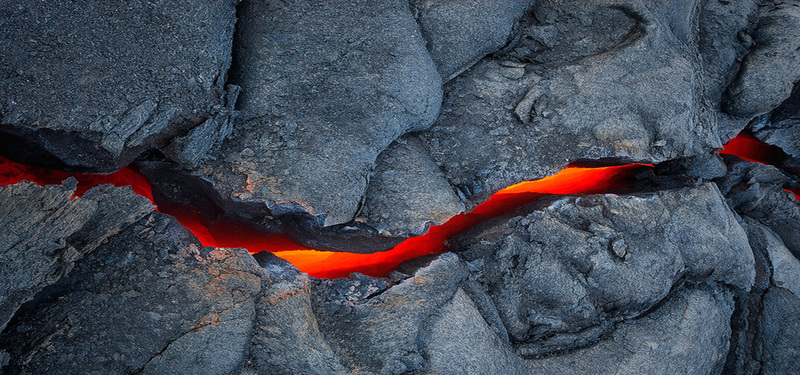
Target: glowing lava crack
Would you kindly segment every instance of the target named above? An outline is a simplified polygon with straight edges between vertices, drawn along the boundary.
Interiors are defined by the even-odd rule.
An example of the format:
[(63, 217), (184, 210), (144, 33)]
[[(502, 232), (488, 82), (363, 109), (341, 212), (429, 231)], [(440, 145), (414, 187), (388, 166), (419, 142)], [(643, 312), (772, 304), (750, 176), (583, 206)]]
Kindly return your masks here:
[[(159, 211), (173, 216), (193, 233), (205, 246), (246, 248), (252, 253), (269, 251), (286, 260), (311, 276), (329, 278), (346, 277), (354, 272), (375, 276), (385, 276), (404, 261), (422, 256), (446, 251), (446, 240), (487, 220), (510, 214), (521, 207), (534, 202), (545, 195), (562, 194), (598, 194), (616, 192), (621, 187), (632, 184), (637, 174), (653, 166), (643, 164), (592, 168), (569, 167), (554, 175), (539, 180), (522, 182), (500, 191), (468, 213), (458, 215), (441, 225), (431, 227), (427, 234), (405, 240), (391, 250), (367, 254), (313, 250), (301, 247), (280, 235), (264, 233), (243, 223), (237, 223), (223, 219), (210, 223), (203, 221), (200, 214), (168, 202), (159, 202)], [(136, 168), (128, 167), (107, 175), (95, 174), (73, 174), (25, 165), (0, 157), (0, 184), (7, 185), (26, 180), (42, 185), (57, 184), (70, 177), (79, 181), (74, 196), (78, 197), (94, 186), (100, 184), (112, 184), (116, 186), (131, 186), (136, 193), (145, 197), (155, 204), (150, 183)], [(777, 147), (765, 145), (751, 136), (740, 135), (729, 143), (721, 153), (732, 154), (747, 160), (769, 164), (773, 164), (785, 154)]]

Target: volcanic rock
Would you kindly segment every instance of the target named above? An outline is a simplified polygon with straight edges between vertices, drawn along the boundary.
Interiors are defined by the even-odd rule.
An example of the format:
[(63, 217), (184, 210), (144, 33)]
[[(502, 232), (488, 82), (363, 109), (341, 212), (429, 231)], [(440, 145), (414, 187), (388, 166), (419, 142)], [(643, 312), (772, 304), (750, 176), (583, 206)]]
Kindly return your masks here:
[(498, 1), (484, 0), (467, 2), (455, 0), (412, 0), (410, 3), (427, 42), (430, 53), (445, 82), (460, 74), (486, 55), (498, 51), (513, 39), (517, 23), (524, 13), (535, 3), (531, 0)]
[(441, 99), (441, 79), (425, 47), (425, 43), (406, 1), (395, 0), (378, 2), (340, 0), (320, 2), (296, 1), (245, 1), (240, 8), (240, 23), (237, 29), (231, 81), (243, 88), (239, 103), (242, 122), (235, 126), (230, 137), (199, 167), (198, 174), (211, 180), (225, 198), (265, 203), (273, 213), (310, 213), (326, 226), (351, 221), (356, 214), (368, 182), (370, 170), (379, 153), (404, 133), (429, 127), (438, 112)]
[(151, 213), (123, 230), (76, 263), (70, 275), (42, 291), (9, 326), (0, 339), (1, 346), (11, 354), (10, 373), (39, 374), (58, 369), (87, 373), (210, 374), (229, 373), (244, 364), (255, 321), (255, 296), (261, 291), (263, 271), (245, 250), (203, 248), (194, 236), (172, 218), (159, 213)]
[(775, 108), (790, 96), (794, 83), (800, 80), (800, 35), (797, 31), (800, 26), (800, 1), (771, 0), (764, 3), (759, 10), (758, 26), (751, 37), (754, 45), (745, 59), (736, 79), (727, 90), (724, 107), (727, 112), (742, 117), (751, 117), (765, 113)]
[(729, 173), (724, 177), (716, 180), (729, 205), (740, 215), (752, 218), (763, 224), (779, 235), (783, 242), (795, 257), (800, 257), (800, 205), (791, 192), (784, 191), (783, 186), (789, 184), (792, 179), (772, 166), (749, 162), (733, 157), (727, 157)]
[[(727, 139), (746, 125), (742, 120), (724, 129), (717, 128), (721, 118), (730, 116), (718, 112), (719, 103), (708, 98), (720, 96), (726, 85), (724, 73), (734, 66), (736, 57), (745, 53), (738, 41), (725, 38), (709, 43), (706, 38), (745, 25), (752, 7), (729, 4), (729, 10), (738, 16), (723, 18), (682, 2), (657, 4), (635, 1), (593, 2), (553, 0), (537, 2), (522, 24), (523, 37), (509, 52), (485, 58), (468, 71), (446, 84), (442, 113), (429, 131), (421, 133), (421, 138), (453, 186), (457, 186), (472, 200), (480, 202), (493, 193), (512, 184), (553, 174), (570, 162), (581, 159), (613, 158), (656, 162), (704, 153), (721, 147), (721, 138)], [(706, 42), (699, 44), (692, 32), (692, 20), (701, 15), (711, 17), (718, 29), (703, 31)], [(726, 50), (725, 57), (702, 59), (718, 49)], [(705, 71), (713, 72), (713, 79), (705, 79)]]
[(260, 265), (264, 266), (269, 282), (264, 293), (256, 301), (257, 319), (246, 370), (254, 374), (322, 374), (347, 373), (321, 333), (311, 303), (311, 285), (308, 275), (301, 273), (287, 262), (268, 253), (264, 252), (256, 255)]
[(0, 5), (3, 21), (0, 25), (0, 126), (3, 148), (19, 147), (20, 140), (30, 146), (18, 156), (38, 150), (73, 168), (110, 171), (127, 164), (148, 147), (162, 145), (167, 138), (217, 116), (226, 117), (224, 84), (230, 63), (236, 0), (157, 2), (139, 0), (125, 2), (124, 7), (117, 3), (89, 3), (58, 0), (45, 2), (4, 2)]
[(154, 209), (146, 199), (136, 195), (129, 189), (122, 189), (104, 185), (93, 188), (81, 198), (71, 199), (75, 186), (75, 180), (70, 180), (62, 186), (54, 185), (43, 187), (27, 182), (0, 187), (0, 227), (4, 229), (0, 234), (0, 332), (4, 328), (19, 307), (43, 288), (54, 283), (71, 272), (74, 263), (95, 249), (104, 241), (132, 223), (137, 221)]
[(397, 140), (379, 156), (376, 167), (372, 173), (358, 220), (364, 221), (385, 235), (403, 236), (424, 234), (430, 225), (443, 223), (453, 216), (465, 210), (464, 205), (454, 189), (447, 181), (439, 168), (419, 142), (417, 136), (409, 135)]
[(352, 279), (320, 280), (312, 288), (312, 301), (321, 331), (337, 354), (343, 358), (343, 362), (352, 372), (356, 369), (385, 374), (398, 374), (425, 370), (425, 353), (423, 344), (427, 336), (427, 322), (456, 292), (459, 284), (467, 275), (464, 265), (454, 254), (448, 253), (440, 256), (418, 270), (412, 276), (390, 287), (382, 280), (363, 276)]
[(648, 312), (684, 281), (716, 283), (744, 291), (749, 290), (754, 278), (753, 256), (744, 232), (713, 183), (697, 187), (640, 196), (599, 195), (557, 200), (545, 208), (523, 216), (495, 220), (455, 240), (451, 247), (469, 262), (480, 262), (481, 282), (494, 303), (517, 351), (525, 356), (537, 356), (585, 345), (596, 340), (617, 322), (638, 317)]

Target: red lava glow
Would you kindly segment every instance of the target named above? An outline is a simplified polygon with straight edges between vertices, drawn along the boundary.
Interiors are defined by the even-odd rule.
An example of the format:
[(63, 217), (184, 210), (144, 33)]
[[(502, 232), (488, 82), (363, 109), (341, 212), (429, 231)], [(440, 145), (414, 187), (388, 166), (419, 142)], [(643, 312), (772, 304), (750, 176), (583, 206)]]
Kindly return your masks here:
[(109, 184), (120, 187), (131, 186), (134, 192), (154, 202), (150, 182), (134, 167), (125, 167), (114, 173), (106, 174), (70, 173), (38, 167), (30, 166), (12, 161), (0, 155), (0, 186), (15, 184), (24, 180), (30, 181), (42, 186), (58, 184), (70, 177), (74, 177), (78, 182), (73, 198), (81, 196), (93, 187), (102, 184)]
[(719, 153), (732, 155), (748, 161), (776, 166), (780, 164), (786, 157), (785, 153), (779, 147), (762, 142), (750, 134), (742, 132), (728, 142)]
[(538, 180), (520, 183), (500, 191), (468, 213), (455, 216), (442, 225), (431, 227), (426, 235), (408, 239), (389, 251), (364, 254), (309, 250), (284, 251), (275, 254), (291, 263), (311, 276), (329, 278), (347, 277), (352, 271), (374, 276), (385, 276), (406, 260), (445, 251), (446, 240), (487, 220), (509, 214), (516, 209), (533, 202), (546, 194), (588, 194), (609, 193), (633, 182), (637, 173), (652, 166), (641, 164), (631, 164), (620, 166), (597, 168), (567, 168), (555, 175)]
[[(749, 133), (742, 132), (728, 142), (719, 153), (724, 154), (732, 155), (748, 161), (774, 166), (780, 169), (780, 164), (788, 157), (782, 149), (776, 146), (767, 144), (759, 140)], [(784, 189), (788, 192), (792, 192), (797, 200), (800, 200), (800, 189)]]
[[(193, 233), (205, 246), (246, 248), (252, 253), (270, 251), (312, 276), (330, 278), (346, 277), (355, 272), (375, 276), (385, 276), (405, 260), (446, 251), (445, 241), (487, 220), (512, 213), (517, 209), (538, 199), (547, 194), (592, 194), (612, 192), (633, 182), (637, 173), (653, 166), (641, 164), (596, 168), (568, 168), (555, 175), (538, 180), (520, 183), (500, 191), (468, 213), (457, 215), (443, 225), (431, 227), (426, 235), (408, 239), (389, 251), (365, 254), (311, 250), (297, 245), (281, 235), (265, 233), (250, 225), (225, 218), (207, 220), (197, 211), (168, 202), (159, 202), (159, 211), (173, 216)], [(110, 174), (99, 174), (69, 173), (28, 166), (0, 157), (0, 185), (8, 185), (27, 180), (43, 185), (60, 183), (69, 177), (75, 177), (79, 183), (74, 196), (80, 196), (94, 186), (101, 184), (112, 184), (116, 186), (131, 186), (136, 193), (154, 201), (150, 182), (132, 166)]]

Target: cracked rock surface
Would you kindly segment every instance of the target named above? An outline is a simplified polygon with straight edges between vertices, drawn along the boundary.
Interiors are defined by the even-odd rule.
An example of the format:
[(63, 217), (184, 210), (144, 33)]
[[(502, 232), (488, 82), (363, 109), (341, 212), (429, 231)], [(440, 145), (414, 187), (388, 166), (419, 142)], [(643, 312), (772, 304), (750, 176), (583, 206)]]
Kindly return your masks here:
[[(442, 253), (408, 260), (385, 277), (313, 278), (271, 253), (203, 246), (186, 228), (128, 189), (102, 185), (74, 198), (75, 179), (44, 187), (27, 182), (0, 187), (0, 373), (5, 374), (532, 374), (800, 374), (800, 202), (787, 190), (800, 188), (800, 91), (798, 67), (800, 4), (797, 0), (536, 0), (491, 1), (421, 0), (249, 0), (89, 2), (0, 0), (0, 155), (64, 169), (108, 172), (137, 159), (165, 213), (170, 205), (198, 213), (203, 220), (231, 219), (315, 248), (368, 253), (390, 247), (479, 204), (500, 188), (553, 174), (570, 163), (599, 166), (648, 161), (617, 194), (547, 195), (447, 240)], [(773, 167), (714, 152), (742, 129), (783, 150)]]

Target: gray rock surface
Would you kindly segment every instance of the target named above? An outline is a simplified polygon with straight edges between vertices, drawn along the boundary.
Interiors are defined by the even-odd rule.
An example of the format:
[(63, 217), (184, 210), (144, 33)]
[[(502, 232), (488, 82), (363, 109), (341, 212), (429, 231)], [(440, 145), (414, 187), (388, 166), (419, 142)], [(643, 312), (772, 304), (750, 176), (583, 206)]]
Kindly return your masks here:
[(245, 373), (260, 374), (324, 374), (347, 373), (321, 334), (311, 303), (311, 286), (308, 275), (301, 273), (286, 262), (269, 254), (261, 253), (256, 256), (266, 272), (270, 282), (256, 302), (257, 320)]
[(730, 333), (729, 320), (733, 309), (731, 296), (712, 291), (687, 289), (673, 294), (657, 309), (641, 319), (620, 324), (612, 335), (593, 346), (564, 355), (528, 362), (529, 373), (536, 374), (680, 374), (710, 374), (719, 373), (727, 350)]
[(763, 302), (763, 314), (761, 318), (762, 357), (763, 374), (790, 374), (800, 372), (800, 364), (796, 361), (800, 354), (800, 346), (797, 339), (800, 335), (800, 319), (797, 314), (800, 309), (800, 297), (788, 290), (780, 287), (773, 287), (765, 294)]
[[(730, 296), (719, 296), (704, 290), (687, 289), (674, 292), (664, 303), (644, 317), (619, 324), (614, 332), (594, 345), (564, 354), (545, 358), (524, 360), (516, 356), (508, 345), (504, 345), (491, 335), (485, 323), (463, 299), (463, 294), (457, 294), (434, 325), (434, 331), (443, 335), (435, 337), (429, 345), (431, 362), (427, 373), (432, 374), (460, 373), (465, 374), (491, 374), (495, 373), (514, 374), (674, 374), (678, 373), (697, 374), (715, 373), (719, 363), (724, 357), (730, 330), (727, 324), (732, 308)], [(463, 334), (454, 334), (456, 321)]]
[(137, 196), (129, 189), (119, 189), (105, 184), (92, 189), (81, 198), (71, 199), (75, 186), (75, 180), (69, 180), (62, 187), (54, 185), (43, 187), (27, 182), (0, 187), (0, 226), (3, 230), (0, 234), (0, 332), (20, 306), (31, 299), (37, 292), (70, 273), (75, 262), (94, 250), (100, 243), (153, 210), (152, 205), (144, 198)]
[[(737, 57), (744, 53), (739, 41), (729, 38), (708, 42), (708, 37), (746, 25), (751, 6), (727, 4), (727, 18), (701, 9), (723, 6), (704, 1), (699, 7), (687, 2), (658, 3), (635, 1), (538, 1), (523, 22), (521, 39), (515, 47), (506, 53), (484, 59), (468, 71), (446, 84), (442, 113), (432, 128), (421, 135), (424, 143), (451, 183), (476, 201), (482, 201), (490, 194), (515, 183), (555, 173), (571, 161), (580, 159), (623, 158), (656, 162), (704, 153), (721, 147), (720, 139), (733, 135), (746, 125), (743, 121), (720, 128), (721, 118), (729, 116), (718, 111), (719, 103), (710, 98), (720, 95), (726, 85), (724, 72), (734, 66)], [(693, 21), (701, 16), (708, 16), (718, 28), (704, 31), (704, 43), (693, 32)], [(719, 49), (728, 51), (727, 57), (705, 58)]]
[(427, 266), (421, 268), (408, 278), (391, 287), (383, 280), (356, 275), (354, 279), (321, 280), (312, 287), (312, 303), (321, 331), (336, 354), (342, 357), (343, 364), (352, 372), (372, 372), (382, 374), (400, 374), (408, 372), (419, 372), (425, 368), (425, 357), (424, 346), (427, 322), (456, 292), (459, 284), (467, 275), (463, 263), (453, 253), (446, 253), (435, 259)]
[(236, 0), (192, 1), (171, 2), (129, 1), (123, 7), (116, 3), (59, 1), (42, 2), (3, 1), (0, 6), (4, 21), (0, 29), (0, 131), (22, 137), (69, 166), (99, 170), (112, 170), (128, 163), (146, 148), (163, 144), (165, 139), (215, 116), (225, 104), (224, 84), (230, 63)]
[(406, 235), (420, 235), (425, 233), (429, 226), (444, 223), (453, 216), (464, 211), (465, 207), (460, 198), (445, 178), (438, 166), (431, 159), (428, 153), (421, 145), (417, 137), (412, 135), (400, 138), (396, 141), (380, 155), (371, 176), (361, 211), (357, 220), (364, 221), (385, 235), (401, 236)]
[(426, 40), (432, 57), (445, 82), (463, 72), (485, 55), (498, 51), (513, 39), (517, 23), (524, 13), (535, 3), (531, 0), (496, 1), (484, 0), (467, 2), (455, 0), (411, 0), (411, 4)]
[(752, 36), (753, 46), (743, 63), (736, 79), (731, 85), (726, 93), (724, 107), (727, 112), (738, 116), (751, 118), (774, 109), (790, 96), (793, 86), (800, 78), (800, 35), (797, 31), (800, 26), (800, 2), (793, 0), (772, 0), (764, 2), (759, 10), (758, 26)]
[(405, 132), (424, 129), (431, 124), (439, 110), (441, 98), (441, 80), (406, 1), (395, 0), (376, 3), (361, 0), (319, 1), (245, 1), (240, 8), (231, 81), (242, 87), (239, 106), (242, 122), (234, 127), (232, 134), (197, 172), (211, 180), (223, 196), (240, 200), (266, 203), (274, 213), (308, 212), (326, 226), (351, 221), (355, 216), (368, 182), (370, 170), (379, 153)]
[(454, 241), (451, 247), (469, 262), (480, 264), (480, 279), (497, 309), (517, 352), (525, 356), (533, 357), (586, 345), (596, 340), (617, 322), (642, 316), (666, 297), (670, 291), (685, 280), (720, 283), (743, 291), (750, 289), (754, 278), (753, 256), (743, 231), (713, 183), (697, 187), (640, 196), (601, 195), (562, 199), (525, 216), (496, 219)]
[(774, 167), (767, 165), (749, 162), (733, 157), (727, 157), (729, 173), (724, 177), (716, 180), (729, 205), (741, 215), (755, 219), (779, 235), (784, 244), (795, 257), (800, 257), (800, 205), (791, 192), (784, 191), (783, 186), (791, 182), (791, 178)]
[(261, 291), (263, 271), (245, 250), (202, 248), (194, 236), (169, 216), (153, 212), (129, 226), (77, 262), (70, 276), (42, 291), (24, 313), (17, 315), (0, 341), (3, 348), (11, 354), (9, 373), (39, 374), (58, 369), (71, 373), (219, 374), (232, 372), (244, 364), (255, 321), (255, 296)]

